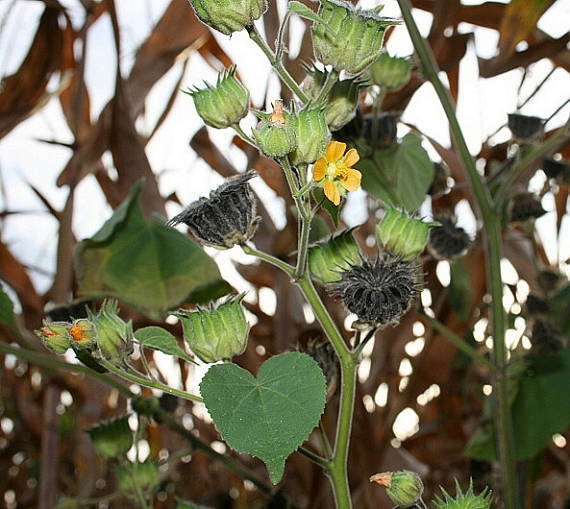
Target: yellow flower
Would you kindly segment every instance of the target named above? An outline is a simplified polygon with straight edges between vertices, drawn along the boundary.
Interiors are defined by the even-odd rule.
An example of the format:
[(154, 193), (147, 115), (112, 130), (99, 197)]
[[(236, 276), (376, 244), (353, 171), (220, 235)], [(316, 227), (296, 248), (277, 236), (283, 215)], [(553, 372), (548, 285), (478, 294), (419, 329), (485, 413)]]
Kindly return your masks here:
[(313, 178), (318, 184), (323, 186), (325, 196), (336, 205), (340, 205), (341, 197), (348, 191), (355, 191), (360, 187), (361, 179), (361, 173), (357, 170), (350, 167), (359, 161), (360, 157), (356, 149), (350, 149), (345, 155), (346, 144), (341, 142), (331, 141), (327, 146), (324, 157), (317, 160), (313, 167)]

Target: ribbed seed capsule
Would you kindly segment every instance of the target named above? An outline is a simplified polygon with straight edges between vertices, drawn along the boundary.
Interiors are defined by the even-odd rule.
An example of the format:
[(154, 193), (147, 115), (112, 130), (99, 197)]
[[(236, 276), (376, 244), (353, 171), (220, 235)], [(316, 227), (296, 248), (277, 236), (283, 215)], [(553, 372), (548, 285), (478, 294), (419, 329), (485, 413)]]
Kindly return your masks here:
[(439, 222), (441, 226), (436, 226), (430, 231), (430, 235), (428, 247), (431, 253), (438, 259), (450, 259), (455, 257), (465, 255), (471, 244), (471, 239), (464, 229), (457, 226), (454, 218), (449, 216), (435, 216), (435, 221)]
[(396, 91), (405, 86), (409, 81), (411, 77), (412, 64), (408, 59), (397, 57), (392, 57), (387, 53), (383, 52), (380, 56), (371, 66), (369, 70), (370, 77), (373, 83), (385, 90)]
[(513, 113), (508, 115), (508, 126), (515, 140), (526, 143), (536, 141), (544, 136), (544, 120), (538, 117), (533, 116), (529, 116)]
[(134, 500), (139, 500), (141, 492), (145, 498), (149, 498), (154, 491), (160, 486), (160, 477), (158, 467), (159, 466), (148, 460), (144, 462), (124, 463), (118, 466), (116, 470), (117, 482), (120, 493)]
[(256, 201), (248, 181), (256, 175), (252, 170), (229, 179), (223, 184), (211, 192), (209, 198), (201, 198), (193, 203), (182, 212), (169, 221), (168, 225), (172, 226), (181, 223), (186, 224), (194, 236), (202, 243), (220, 249), (227, 249), (247, 241), (254, 235), (260, 218), (256, 216)]
[(414, 472), (405, 470), (394, 472), (386, 472), (374, 475), (370, 477), (370, 482), (375, 482), (382, 486), (386, 487), (386, 493), (392, 501), (400, 507), (413, 507), (416, 503), (420, 502), (424, 487), (420, 477)]
[(353, 237), (352, 233), (354, 229), (349, 229), (323, 240), (317, 242), (309, 246), (308, 255), (309, 270), (314, 278), (321, 283), (330, 283), (341, 279), (342, 271), (349, 269), (353, 265), (358, 264), (361, 258), (359, 247)]
[(298, 143), (294, 119), (291, 114), (283, 109), (283, 104), (281, 100), (275, 102), (272, 114), (260, 114), (264, 116), (256, 128), (253, 132), (254, 137), (261, 152), (265, 155), (271, 158), (275, 158), (284, 157), (295, 149)]
[(260, 18), (267, 8), (267, 4), (266, 0), (189, 0), (195, 11), (199, 19), (204, 23), (214, 29), (224, 34), (229, 35), (234, 32), (240, 31), (249, 25), (252, 25), (254, 20)]
[(531, 338), (534, 351), (542, 355), (549, 355), (557, 352), (564, 348), (564, 342), (559, 332), (552, 323), (544, 319), (537, 319), (534, 323), (532, 329)]
[(88, 311), (89, 320), (95, 325), (97, 332), (97, 343), (100, 354), (106, 359), (117, 362), (123, 360), (131, 354), (133, 350), (132, 339), (132, 322), (126, 322), (118, 316), (119, 311), (117, 301), (115, 300), (105, 300), (97, 314)]
[(239, 82), (235, 76), (236, 70), (235, 66), (219, 74), (218, 79), (215, 85), (205, 83), (206, 87), (202, 89), (197, 88), (186, 91), (193, 99), (197, 111), (200, 116), (206, 125), (216, 128), (226, 128), (236, 124), (248, 114), (249, 108), (249, 91)]
[(315, 57), (326, 65), (331, 65), (338, 71), (344, 70), (355, 75), (363, 71), (378, 58), (380, 54), (385, 28), (398, 22), (378, 16), (376, 10), (363, 10), (355, 8), (350, 3), (339, 0), (322, 0), (318, 13), (323, 22), (314, 22), (312, 32)]
[[(374, 132), (374, 120), (373, 115), (369, 115), (364, 118), (363, 136), (370, 146), (383, 149), (391, 146), (397, 141), (397, 128), (401, 116), (401, 112), (385, 112), (378, 115), (377, 122), (377, 133)], [(373, 138), (376, 133), (376, 139)]]
[(342, 277), (338, 282), (332, 283), (328, 287), (332, 294), (340, 297), (348, 311), (357, 315), (359, 324), (382, 327), (396, 323), (409, 309), (413, 300), (419, 294), (420, 286), (417, 263), (410, 261), (403, 260), (388, 253), (384, 254), (373, 260), (363, 259), (360, 264), (351, 266), (348, 270), (342, 273)]
[(69, 331), (71, 324), (64, 322), (51, 322), (44, 320), (42, 327), (34, 332), (42, 341), (47, 348), (58, 354), (63, 354), (71, 347), (71, 337)]
[(130, 428), (128, 422), (128, 416), (123, 416), (110, 420), (101, 422), (87, 430), (91, 440), (98, 454), (107, 459), (115, 459), (128, 451), (131, 447), (133, 442), (133, 433)]
[(459, 484), (455, 479), (456, 489), (456, 493), (454, 497), (449, 494), (441, 487), (443, 498), (436, 496), (433, 501), (436, 509), (491, 509), (491, 505), (493, 501), (492, 493), (486, 488), (478, 494), (473, 493), (473, 486), (471, 480), (468, 489), (465, 493), (463, 493)]
[(328, 128), (324, 108), (317, 109), (307, 109), (292, 113), (292, 122), (295, 132), (297, 142), (297, 146), (289, 155), (291, 163), (295, 166), (302, 164), (312, 164), (323, 155), (326, 146), (331, 138), (331, 134)]

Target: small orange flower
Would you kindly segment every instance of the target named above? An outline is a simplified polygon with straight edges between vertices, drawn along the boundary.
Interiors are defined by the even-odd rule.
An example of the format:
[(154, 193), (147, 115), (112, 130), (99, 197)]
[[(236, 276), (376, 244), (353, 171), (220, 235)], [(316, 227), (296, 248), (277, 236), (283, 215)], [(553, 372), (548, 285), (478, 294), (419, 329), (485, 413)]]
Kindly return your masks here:
[(86, 323), (75, 323), (70, 329), (70, 333), (73, 339), (78, 342), (85, 341), (89, 339), (88, 335), (91, 331)]
[(326, 148), (325, 155), (314, 163), (313, 170), (313, 178), (318, 184), (322, 186), (326, 197), (336, 205), (340, 205), (341, 197), (348, 191), (355, 191), (360, 187), (361, 179), (361, 173), (357, 170), (351, 167), (359, 161), (360, 157), (356, 149), (350, 149), (345, 155), (346, 144), (341, 142), (331, 141)]

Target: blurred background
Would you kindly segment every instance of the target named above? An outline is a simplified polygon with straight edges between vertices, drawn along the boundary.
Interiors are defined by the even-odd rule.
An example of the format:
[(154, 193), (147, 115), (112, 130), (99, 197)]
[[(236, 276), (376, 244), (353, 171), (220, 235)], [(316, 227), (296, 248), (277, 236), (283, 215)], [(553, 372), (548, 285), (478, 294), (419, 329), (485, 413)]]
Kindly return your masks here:
[[(184, 89), (215, 81), (218, 71), (235, 64), (256, 108), (265, 109), (278, 98), (291, 99), (245, 32), (226, 37), (200, 24), (187, 0), (0, 0), (0, 274), (3, 290), (12, 299), (20, 328), (30, 331), (38, 327), (46, 311), (78, 299), (72, 252), (78, 241), (95, 234), (140, 178), (145, 177), (142, 210), (169, 218), (234, 174), (253, 167), (262, 176), (251, 183), (260, 201), (262, 224), (254, 240), (259, 248), (285, 258), (295, 247), (296, 223), (278, 166), (247, 146), (231, 132), (204, 127)], [(428, 494), (438, 485), (451, 486), (453, 477), (482, 486), (494, 480), (490, 462), (466, 458), (463, 450), (480, 423), (484, 403), (491, 390), (485, 373), (424, 324), (413, 310), (366, 349), (360, 370), (350, 474), (357, 508), (390, 507), (388, 499), (367, 481), (373, 472), (410, 468), (422, 473)], [(546, 119), (546, 137), (565, 123), (570, 113), (570, 0), (522, 0), (483, 2), (476, 0), (413, 0), (415, 16), (423, 35), (429, 39), (480, 171), (489, 176), (514, 155), (506, 114), (517, 112)], [(92, 507), (119, 507), (122, 503), (104, 498), (115, 489), (112, 467), (94, 454), (84, 429), (101, 419), (127, 412), (127, 404), (116, 392), (83, 375), (49, 374), (9, 354), (0, 360), (0, 507), (53, 507), (63, 494), (84, 501), (104, 497)], [(409, 84), (384, 98), (382, 110), (403, 112), (397, 135), (402, 137), (412, 128), (424, 136), (423, 145), (433, 161), (446, 169), (442, 189), (434, 190), (419, 209), (424, 217), (450, 210), (476, 242), (460, 267), (425, 257), (426, 286), (420, 302), (457, 333), (485, 352), (490, 340), (487, 332), (485, 275), (477, 214), (465, 175), (450, 144), (448, 125), (434, 92), (416, 68)], [(570, 222), (568, 218), (568, 181), (548, 179), (538, 160), (517, 186), (538, 196), (546, 212), (531, 229), (510, 225), (505, 235), (504, 258), (505, 308), (512, 319), (506, 340), (512, 350), (532, 349), (531, 320), (524, 306), (529, 293), (549, 297), (540, 277), (548, 271), (565, 283), (570, 273)], [(248, 291), (246, 301), (253, 326), (249, 349), (237, 362), (254, 371), (267, 356), (289, 349), (302, 348), (322, 335), (311, 313), (286, 278), (267, 265), (259, 265), (236, 249), (222, 252), (208, 249), (223, 277), (238, 291)], [(156, 507), (173, 507), (175, 495), (214, 507), (251, 508), (268, 506), (266, 495), (205, 456), (193, 453), (175, 433), (155, 422), (147, 422), (146, 433), (129, 455), (159, 460), (164, 478)], [(527, 507), (570, 508), (568, 435), (555, 434), (539, 460), (526, 461), (535, 489)], [(333, 507), (328, 486), (318, 469), (295, 455), (290, 458), (283, 491), (294, 505), (304, 508)], [(341, 216), (344, 226), (362, 225), (355, 236), (369, 248), (381, 206), (363, 190), (351, 194)], [(157, 375), (172, 385), (195, 391), (205, 368), (183, 365), (157, 352), (147, 358)], [(173, 411), (184, 427), (211, 444), (216, 451), (227, 453), (202, 405), (181, 401)], [(285, 65), (299, 81), (303, 75), (301, 64), (313, 60), (308, 22), (292, 18)], [(386, 46), (390, 54), (415, 59), (406, 29), (402, 24), (388, 31)], [(257, 24), (269, 42), (274, 41), (287, 1), (270, 0), (268, 14)], [(3, 325), (0, 340), (42, 349), (41, 345)], [(138, 327), (154, 323), (153, 319), (126, 305), (122, 308)], [(352, 320), (331, 300), (332, 311), (348, 333)], [(264, 478), (262, 463), (244, 455), (234, 455)], [(382, 15), (400, 18), (396, 0), (387, 0)], [(570, 144), (556, 148), (555, 160), (570, 159)], [(335, 399), (333, 394), (325, 420), (333, 430)], [(361, 97), (361, 112), (369, 111), (373, 97)], [(182, 337), (175, 318), (166, 319), (172, 331)], [(252, 114), (241, 125), (247, 131), (256, 124)], [(376, 7), (379, 2), (362, 0), (360, 7)], [(40, 467), (52, 473), (40, 478)]]

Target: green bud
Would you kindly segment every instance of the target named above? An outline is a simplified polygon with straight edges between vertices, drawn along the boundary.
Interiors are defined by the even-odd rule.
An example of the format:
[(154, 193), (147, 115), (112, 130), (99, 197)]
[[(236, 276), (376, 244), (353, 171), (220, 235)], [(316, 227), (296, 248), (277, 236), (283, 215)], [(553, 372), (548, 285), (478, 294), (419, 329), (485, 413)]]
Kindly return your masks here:
[(324, 284), (334, 282), (340, 280), (342, 276), (342, 272), (347, 270), (350, 266), (358, 264), (361, 258), (360, 250), (352, 234), (354, 228), (352, 228), (330, 237), (329, 239), (322, 240), (309, 246), (308, 255), (309, 270), (314, 278), (318, 281)]
[(214, 29), (226, 35), (239, 31), (250, 25), (264, 13), (267, 7), (266, 0), (190, 0), (198, 18), (204, 23)]
[(119, 466), (116, 471), (118, 488), (120, 493), (124, 494), (132, 499), (137, 499), (137, 492), (142, 493), (147, 496), (155, 491), (158, 487), (160, 483), (159, 471), (157, 465), (149, 461), (139, 462)]
[(133, 434), (128, 423), (128, 416), (123, 416), (115, 419), (102, 422), (87, 430), (91, 440), (98, 454), (107, 459), (116, 458), (124, 454), (131, 448), (133, 441)]
[(456, 493), (455, 497), (451, 497), (442, 487), (443, 498), (436, 496), (434, 500), (435, 509), (490, 509), (492, 501), (492, 493), (486, 488), (476, 496), (473, 492), (472, 480), (470, 480), (470, 484), (468, 490), (464, 493), (463, 493), (459, 484), (455, 479), (456, 489)]
[(315, 57), (326, 65), (331, 65), (338, 71), (344, 70), (350, 73), (355, 74), (362, 72), (377, 59), (380, 54), (384, 33), (387, 26), (397, 23), (393, 20), (379, 16), (376, 10), (361, 10), (342, 0), (322, 0), (318, 13), (322, 20), (313, 24), (312, 32)]
[(259, 148), (266, 156), (273, 158), (283, 157), (293, 151), (297, 146), (297, 138), (292, 118), (288, 112), (283, 111), (282, 101), (278, 100), (275, 104), (272, 114), (264, 116), (253, 133)]
[(427, 223), (419, 219), (408, 216), (405, 212), (400, 211), (394, 208), (388, 208), (383, 218), (376, 228), (376, 235), (378, 243), (387, 250), (396, 255), (401, 257), (405, 260), (410, 260), (422, 252), (428, 242), (430, 229), (436, 226), (440, 226), (440, 223), (434, 222)]
[(74, 322), (70, 328), (69, 331), (71, 338), (71, 344), (74, 349), (83, 350), (90, 350), (97, 344), (97, 331), (94, 323), (87, 319), (79, 319)]
[(159, 400), (154, 397), (136, 397), (131, 400), (132, 408), (137, 414), (152, 417), (160, 407)]
[(325, 108), (326, 120), (328, 126), (331, 131), (336, 131), (340, 129), (350, 122), (355, 117), (358, 104), (359, 91), (363, 84), (355, 79), (341, 81), (335, 84), (328, 98), (327, 104)]
[(312, 164), (323, 155), (326, 146), (331, 138), (331, 134), (328, 128), (324, 108), (308, 109), (293, 113), (293, 120), (297, 143), (296, 149), (289, 155), (291, 163), (295, 166), (302, 164)]
[(373, 63), (369, 71), (371, 80), (374, 84), (379, 85), (382, 89), (394, 91), (398, 90), (405, 86), (409, 81), (411, 77), (412, 63), (408, 60), (404, 58), (392, 57), (387, 53), (382, 53), (378, 59)]
[(205, 82), (206, 88), (201, 89), (195, 88), (185, 92), (192, 96), (197, 111), (200, 116), (206, 125), (217, 128), (226, 128), (237, 123), (246, 116), (249, 110), (249, 91), (238, 80), (235, 76), (236, 70), (235, 66), (217, 75), (218, 79), (215, 85), (213, 86)]
[(423, 490), (423, 484), (420, 478), (415, 472), (409, 471), (400, 471), (396, 472), (387, 472), (374, 475), (370, 477), (370, 482), (375, 482), (386, 488), (386, 492), (392, 502), (399, 506), (406, 507), (411, 506), (420, 501)]
[(89, 319), (94, 323), (97, 330), (97, 342), (100, 352), (104, 358), (111, 360), (120, 360), (132, 353), (132, 326), (131, 322), (125, 323), (118, 315), (118, 310), (117, 301), (113, 300), (104, 301), (97, 315), (89, 312)]
[(42, 341), (47, 348), (58, 354), (63, 354), (71, 347), (71, 337), (69, 331), (71, 324), (64, 322), (49, 322), (44, 320), (42, 327), (34, 332)]
[(244, 310), (241, 304), (245, 294), (241, 294), (230, 299), (215, 307), (193, 311), (181, 310), (174, 314), (181, 319), (185, 338), (188, 342), (192, 350), (203, 362), (212, 363), (231, 358), (244, 352), (246, 347), (250, 328), (245, 316)]

